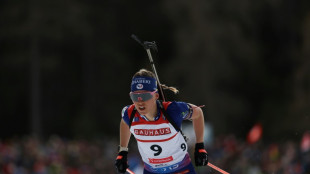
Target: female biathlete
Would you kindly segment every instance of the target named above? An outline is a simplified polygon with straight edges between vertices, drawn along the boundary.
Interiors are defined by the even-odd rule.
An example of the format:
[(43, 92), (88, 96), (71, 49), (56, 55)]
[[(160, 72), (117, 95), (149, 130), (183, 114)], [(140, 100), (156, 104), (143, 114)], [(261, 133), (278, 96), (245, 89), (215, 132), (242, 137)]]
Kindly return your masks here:
[[(125, 173), (128, 166), (127, 158), (128, 150), (128, 144), (132, 133), (137, 141), (138, 148), (144, 164), (144, 174), (172, 173), (177, 174), (196, 174), (189, 155), (187, 151), (188, 146), (181, 132), (177, 129), (181, 127), (182, 120), (192, 120), (194, 130), (196, 137), (196, 142), (194, 156), (196, 166), (204, 166), (208, 164), (208, 155), (204, 147), (204, 116), (201, 108), (189, 103), (172, 101), (174, 102), (160, 102), (159, 97), (156, 79), (154, 73), (145, 69), (142, 69), (135, 73), (132, 79), (130, 97), (133, 103), (123, 108), (122, 113), (122, 117), (120, 125), (120, 140), (119, 151), (115, 163), (117, 170), (121, 173)], [(177, 89), (163, 85), (161, 85), (163, 89), (169, 89), (176, 93)]]

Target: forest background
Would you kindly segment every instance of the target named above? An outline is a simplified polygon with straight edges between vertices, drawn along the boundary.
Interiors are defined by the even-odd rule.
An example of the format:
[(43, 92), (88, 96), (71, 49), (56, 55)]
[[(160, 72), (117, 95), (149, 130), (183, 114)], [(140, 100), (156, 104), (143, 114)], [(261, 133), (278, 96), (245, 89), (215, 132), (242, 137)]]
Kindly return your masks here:
[(15, 1), (1, 0), (0, 8), (0, 138), (28, 135), (36, 135), (43, 138), (56, 134), (67, 138), (117, 137), (121, 111), (124, 106), (131, 104), (128, 94), (132, 75), (141, 68), (151, 69), (146, 52), (130, 36), (134, 34), (147, 41), (156, 41), (159, 50), (154, 59), (161, 82), (168, 85), (177, 87), (181, 92), (177, 95), (166, 93), (168, 100), (180, 100), (204, 106), (205, 120), (212, 125), (215, 135), (232, 134), (243, 139), (254, 124), (261, 123), (263, 127), (263, 139), (267, 141), (284, 141), (288, 139), (300, 140), (302, 133), (309, 129), (310, 115), (310, 0), (266, 0), (256, 1), (236, 0), (232, 1), (212, 0), (179, 1), (175, 0), (163, 1), (123, 1), (119, 0), (91, 1), (65, 0), (44, 1), (34, 0)]

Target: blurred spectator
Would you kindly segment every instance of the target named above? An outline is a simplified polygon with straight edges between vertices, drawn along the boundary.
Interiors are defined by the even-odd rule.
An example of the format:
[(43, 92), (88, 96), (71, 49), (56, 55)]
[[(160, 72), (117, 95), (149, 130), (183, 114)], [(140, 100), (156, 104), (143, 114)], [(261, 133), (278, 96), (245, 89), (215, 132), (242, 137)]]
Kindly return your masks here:
[[(116, 174), (113, 162), (118, 141), (111, 139), (101, 139), (89, 141), (83, 140), (68, 140), (55, 136), (51, 136), (48, 140), (43, 142), (34, 137), (14, 138), (6, 140), (0, 140), (0, 174)], [(208, 147), (210, 162), (227, 171), (232, 174), (261, 174), (265, 173), (282, 174), (310, 174), (310, 147), (308, 143), (310, 135), (307, 131), (301, 141), (300, 146), (297, 142), (289, 141), (282, 144), (272, 143), (268, 144), (264, 144), (260, 141), (253, 144), (249, 143), (245, 140), (240, 141), (233, 135), (221, 136), (216, 138), (213, 144)], [(131, 148), (130, 154), (131, 158), (130, 165), (132, 169), (138, 171), (142, 164), (137, 162), (135, 159), (140, 157), (136, 149)], [(217, 173), (209, 167), (201, 167), (196, 171), (201, 174)]]

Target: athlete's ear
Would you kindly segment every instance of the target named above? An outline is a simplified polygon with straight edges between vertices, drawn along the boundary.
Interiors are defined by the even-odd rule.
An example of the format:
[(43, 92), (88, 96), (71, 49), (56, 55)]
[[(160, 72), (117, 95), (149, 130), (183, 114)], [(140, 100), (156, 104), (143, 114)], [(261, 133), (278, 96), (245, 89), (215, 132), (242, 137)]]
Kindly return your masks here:
[(157, 101), (159, 98), (159, 93), (155, 93), (155, 97)]

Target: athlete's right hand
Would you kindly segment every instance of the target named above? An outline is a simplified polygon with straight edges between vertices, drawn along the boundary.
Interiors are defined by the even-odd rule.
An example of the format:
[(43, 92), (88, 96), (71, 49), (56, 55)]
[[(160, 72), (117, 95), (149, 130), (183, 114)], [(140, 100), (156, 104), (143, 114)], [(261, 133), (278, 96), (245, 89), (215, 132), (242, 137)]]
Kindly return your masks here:
[(123, 151), (119, 152), (117, 157), (115, 161), (115, 165), (118, 171), (118, 172), (123, 173), (125, 173), (127, 168), (129, 167), (127, 160), (127, 157), (128, 151)]

